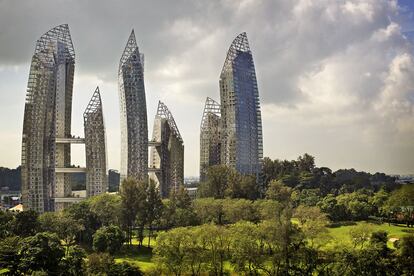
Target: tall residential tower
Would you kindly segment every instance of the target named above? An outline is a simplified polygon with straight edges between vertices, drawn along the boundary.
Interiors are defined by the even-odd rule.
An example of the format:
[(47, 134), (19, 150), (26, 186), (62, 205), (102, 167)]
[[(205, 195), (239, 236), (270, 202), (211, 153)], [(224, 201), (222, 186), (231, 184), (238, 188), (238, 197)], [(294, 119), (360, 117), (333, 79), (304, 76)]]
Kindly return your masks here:
[(261, 169), (261, 163), (263, 155), (262, 126), (259, 95), (254, 64), (246, 33), (241, 33), (235, 38), (230, 47), (220, 76), (219, 84), (220, 88), (221, 110), (221, 163), (234, 168), (241, 173), (259, 176)]
[(70, 142), (64, 140), (71, 137), (71, 121), (73, 82), (75, 63), (75, 54), (68, 26), (64, 24), (52, 29), (40, 37), (36, 44), (35, 52), (32, 58), (25, 105), (22, 144), (22, 202), (26, 208), (41, 212), (61, 209), (65, 207), (66, 202), (58, 202), (55, 198), (64, 198), (71, 195), (71, 187), (70, 176), (67, 172), (67, 168), (71, 166)]
[(83, 115), (84, 119), (85, 144), (86, 162), (86, 187), (87, 197), (96, 195), (107, 192), (108, 188), (107, 162), (106, 147), (106, 139), (102, 103), (99, 87), (97, 87)]
[(118, 74), (120, 105), (121, 127), (121, 180), (127, 177), (132, 177), (138, 180), (146, 180), (148, 176), (148, 136), (147, 117), (146, 100), (144, 82), (144, 63), (143, 56), (139, 51), (136, 41), (134, 31), (132, 30), (124, 51), (120, 60)]

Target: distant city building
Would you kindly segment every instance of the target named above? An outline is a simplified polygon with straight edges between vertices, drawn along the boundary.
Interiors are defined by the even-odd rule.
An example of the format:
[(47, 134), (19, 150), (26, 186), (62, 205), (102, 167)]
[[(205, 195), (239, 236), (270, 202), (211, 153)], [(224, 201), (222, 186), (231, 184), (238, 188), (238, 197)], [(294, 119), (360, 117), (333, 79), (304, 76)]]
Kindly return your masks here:
[(157, 183), (162, 197), (167, 197), (171, 189), (177, 189), (179, 186), (184, 184), (184, 147), (183, 140), (179, 132), (178, 128), (172, 115), (165, 104), (160, 101), (158, 105), (157, 113), (154, 120), (153, 134), (152, 139), (149, 143), (151, 147), (149, 177)]
[(118, 74), (120, 105), (121, 127), (121, 180), (127, 177), (133, 177), (138, 180), (146, 180), (148, 177), (148, 138), (147, 115), (146, 100), (144, 82), (144, 59), (142, 54), (140, 54), (136, 41), (134, 30), (132, 30), (124, 51), (120, 60)]
[(221, 134), (221, 163), (234, 168), (241, 173), (259, 176), (261, 170), (261, 166), (263, 154), (262, 129), (261, 115), (258, 89), (254, 64), (246, 33), (241, 33), (235, 38), (230, 47), (220, 76), (219, 84), (220, 88), (221, 110), (221, 121), (222, 125)]
[(217, 102), (212, 99), (207, 97), (205, 105), (201, 124), (200, 129), (200, 181), (205, 181), (208, 167), (215, 165), (221, 164), (221, 150), (221, 140), (220, 131), (221, 127), (220, 106)]
[(97, 87), (84, 113), (85, 150), (86, 154), (86, 196), (94, 196), (108, 191), (107, 159), (106, 152), (106, 139), (104, 122), (102, 104), (99, 88)]
[(65, 168), (71, 165), (70, 143), (60, 143), (57, 139), (71, 137), (71, 115), (75, 54), (69, 31), (68, 25), (60, 25), (45, 33), (37, 42), (34, 54), (32, 58), (27, 91), (24, 117), (22, 147), (22, 201), (25, 207), (40, 212), (63, 208), (66, 203), (58, 203), (54, 202), (54, 197), (65, 197), (71, 194), (70, 175), (58, 171), (58, 168)]

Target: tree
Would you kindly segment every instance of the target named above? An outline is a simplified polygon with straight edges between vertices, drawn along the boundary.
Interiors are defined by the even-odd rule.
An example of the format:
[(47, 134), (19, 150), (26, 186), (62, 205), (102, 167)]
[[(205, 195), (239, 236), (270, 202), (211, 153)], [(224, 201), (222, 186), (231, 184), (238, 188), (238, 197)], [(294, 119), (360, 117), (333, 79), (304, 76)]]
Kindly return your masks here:
[(141, 247), (143, 243), (144, 235), (144, 229), (148, 222), (148, 214), (151, 207), (149, 204), (148, 199), (149, 182), (147, 181), (139, 181), (138, 184), (137, 195), (137, 199), (138, 199), (136, 203), (137, 207), (137, 212), (136, 216), (135, 223), (137, 227), (137, 235), (140, 248)]
[(256, 209), (252, 201), (244, 199), (222, 199), (223, 209), (223, 223), (235, 223), (242, 220), (247, 221), (254, 222), (258, 222), (260, 217), (259, 213)]
[(353, 227), (349, 232), (354, 248), (358, 246), (363, 249), (365, 243), (367, 243), (372, 233), (372, 227), (370, 224), (366, 223), (359, 223), (359, 224)]
[(84, 230), (84, 226), (82, 225), (76, 220), (70, 216), (66, 213), (60, 212), (46, 212), (39, 216), (40, 227), (42, 231), (55, 233), (64, 241), (67, 248), (72, 245), (73, 245), (75, 241), (77, 236)]
[(13, 213), (9, 212), (5, 212), (0, 210), (0, 239), (13, 235), (11, 227), (12, 222), (14, 218), (14, 217)]
[(16, 236), (12, 237), (7, 237), (3, 239), (0, 240), (0, 269), (7, 269), (10, 275), (18, 275), (18, 269), (21, 257), (20, 258), (19, 251), (20, 251), (19, 246), (19, 240), (20, 238)]
[(265, 261), (268, 265), (262, 267), (262, 270), (269, 275), (285, 275), (296, 274), (309, 275), (316, 265), (316, 261), (314, 259), (316, 255), (314, 250), (309, 250), (305, 245), (305, 237), (300, 231), (298, 227), (291, 223), (292, 213), (291, 208), (284, 208), (280, 216), (274, 219), (261, 222), (258, 227), (264, 243), (264, 249), (267, 253), (267, 260)]
[(193, 203), (187, 192), (182, 185), (178, 190), (174, 190), (169, 194), (169, 199), (164, 201), (165, 208), (163, 214), (164, 219), (167, 223), (167, 228), (176, 227), (181, 227), (194, 225), (197, 223), (197, 219), (196, 215), (194, 211)]
[(112, 225), (107, 227), (105, 226), (97, 230), (93, 238), (93, 247), (95, 251), (102, 252), (108, 252), (111, 254), (118, 252), (121, 248), (125, 238), (123, 232), (117, 225)]
[(85, 273), (85, 263), (84, 259), (86, 255), (85, 251), (79, 246), (75, 245), (76, 246), (70, 246), (67, 250), (67, 252), (63, 260), (62, 269), (66, 275), (79, 276), (84, 275)]
[(11, 222), (11, 226), (13, 234), (20, 236), (25, 237), (33, 235), (37, 232), (39, 228), (38, 215), (35, 211), (31, 210), (26, 211), (18, 212), (15, 216), (14, 220)]
[(414, 275), (414, 234), (404, 236), (401, 240), (400, 247), (398, 250), (398, 264), (400, 268), (401, 271), (404, 272), (404, 275)]
[(222, 199), (225, 195), (225, 191), (227, 187), (228, 177), (231, 171), (231, 169), (224, 165), (216, 165), (208, 168), (206, 177), (207, 181), (200, 183), (198, 193), (198, 197), (213, 197), (217, 199)]
[(385, 189), (382, 189), (377, 192), (371, 197), (369, 198), (369, 202), (373, 207), (375, 210), (376, 215), (386, 215), (385, 213), (384, 206), (386, 203), (390, 195)]
[(122, 183), (120, 191), (121, 199), (121, 213), (123, 224), (126, 230), (127, 241), (131, 246), (132, 242), (132, 230), (135, 224), (139, 206), (137, 202), (142, 201), (142, 196), (139, 190), (137, 181), (131, 178), (126, 178)]
[(218, 200), (211, 198), (201, 198), (203, 199), (198, 199), (193, 202), (194, 210), (201, 223), (208, 223), (213, 222), (219, 224), (223, 224), (223, 219), (224, 213), (223, 206), (223, 202), (222, 200)]
[(87, 275), (108, 275), (111, 269), (115, 264), (114, 258), (107, 253), (93, 253), (88, 256), (87, 267)]
[(330, 220), (337, 221), (344, 219), (347, 217), (346, 211), (346, 207), (342, 205), (339, 205), (337, 200), (335, 196), (332, 194), (328, 194), (317, 203), (317, 205), (321, 210), (323, 212), (327, 214)]
[(367, 219), (369, 215), (373, 214), (374, 209), (370, 203), (369, 205), (369, 196), (362, 190), (350, 193), (341, 194), (336, 197), (338, 205), (342, 205), (346, 212), (347, 218), (352, 220), (356, 220)]
[(95, 214), (97, 218), (100, 222), (101, 226), (117, 225), (120, 226), (121, 224), (120, 217), (121, 219), (121, 197), (118, 195), (104, 193), (99, 195), (92, 197), (88, 199), (91, 212)]
[(258, 275), (261, 268), (265, 265), (266, 257), (263, 253), (263, 242), (257, 226), (253, 223), (241, 221), (235, 224), (230, 227), (231, 244), (230, 246), (231, 248), (230, 252), (231, 256), (230, 262), (234, 265), (236, 271), (248, 275)]
[(253, 202), (253, 203), (255, 207), (254, 208), (258, 214), (260, 218), (260, 220), (269, 220), (279, 218), (284, 207), (280, 202), (273, 200), (257, 200)]
[(397, 190), (393, 191), (386, 204), (389, 210), (393, 209), (402, 214), (407, 225), (407, 227), (414, 224), (414, 184), (406, 184)]
[(223, 275), (224, 271), (224, 261), (228, 258), (229, 254), (230, 238), (229, 230), (225, 227), (212, 224), (207, 224), (200, 226), (200, 238), (206, 249), (205, 259), (208, 266), (211, 272), (215, 275)]
[(61, 270), (60, 263), (65, 254), (64, 255), (64, 250), (57, 235), (46, 232), (40, 232), (33, 236), (27, 237), (21, 241), (20, 252), (20, 257), (19, 270), (24, 274), (30, 274), (35, 271), (40, 271), (42, 270), (49, 275), (58, 275)]
[(161, 216), (163, 211), (163, 204), (161, 198), (160, 193), (157, 187), (156, 186), (155, 182), (150, 180), (150, 181), (147, 194), (147, 205), (146, 205), (148, 209), (146, 214), (147, 216), (147, 222), (149, 230), (148, 241), (148, 247), (150, 247), (151, 238), (153, 227), (153, 222), (159, 220)]
[(299, 171), (304, 172), (304, 171), (308, 172), (312, 172), (315, 167), (315, 158), (312, 156), (306, 153), (302, 156), (299, 156), (297, 160), (297, 165), (299, 169)]
[(290, 197), (293, 190), (289, 187), (285, 186), (281, 180), (272, 180), (269, 184), (269, 186), (266, 192), (266, 198), (269, 199), (276, 200), (282, 203), (286, 203), (286, 202), (290, 201)]
[(259, 196), (258, 186), (256, 182), (256, 177), (249, 175), (243, 175), (239, 173), (235, 170), (229, 170), (229, 173), (227, 177), (227, 181), (226, 188), (224, 192), (225, 196), (232, 198), (236, 198), (255, 199)]
[(319, 247), (326, 243), (330, 239), (329, 232), (326, 227), (329, 222), (326, 214), (322, 213), (318, 207), (311, 207), (300, 205), (295, 210), (294, 216), (298, 219), (301, 229), (308, 240), (311, 247)]
[(185, 270), (187, 254), (188, 253), (185, 244), (188, 244), (188, 239), (192, 239), (187, 228), (178, 227), (167, 232), (159, 233), (157, 240), (157, 244), (155, 245), (154, 252), (156, 255), (156, 261), (158, 265), (167, 269), (168, 274), (181, 275)]
[(70, 205), (68, 208), (63, 211), (64, 215), (76, 221), (80, 225), (81, 231), (77, 235), (77, 240), (81, 243), (86, 245), (91, 246), (93, 241), (93, 235), (98, 228), (100, 227), (100, 223), (96, 215), (90, 209), (90, 205), (89, 201), (82, 201), (82, 202)]

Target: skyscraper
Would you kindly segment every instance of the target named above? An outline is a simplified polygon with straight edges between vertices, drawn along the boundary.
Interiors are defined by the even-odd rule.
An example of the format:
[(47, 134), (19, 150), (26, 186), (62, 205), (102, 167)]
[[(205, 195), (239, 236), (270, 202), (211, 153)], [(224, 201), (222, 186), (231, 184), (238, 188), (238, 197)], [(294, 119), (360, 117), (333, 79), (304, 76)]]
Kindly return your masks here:
[(221, 163), (234, 168), (241, 173), (246, 174), (252, 174), (258, 176), (261, 170), (261, 162), (263, 155), (262, 130), (262, 126), (260, 106), (258, 89), (254, 64), (246, 33), (241, 33), (233, 41), (227, 53), (226, 59), (219, 80), (221, 104)]
[(221, 129), (220, 105), (215, 101), (211, 98), (207, 97), (204, 108), (202, 120), (200, 128), (200, 181), (205, 181), (208, 167), (214, 165), (219, 165), (221, 161), (220, 155), (221, 139), (220, 135)]
[(148, 176), (148, 138), (147, 115), (144, 81), (144, 63), (143, 56), (139, 51), (136, 41), (134, 30), (132, 30), (124, 51), (120, 60), (118, 75), (120, 104), (121, 128), (121, 180), (126, 177), (133, 177), (138, 180), (146, 180)]
[(160, 191), (162, 197), (168, 197), (169, 193), (172, 189), (176, 190), (179, 186), (184, 184), (184, 147), (183, 140), (173, 117), (171, 113), (165, 104), (159, 101), (157, 112), (154, 121), (153, 136), (150, 142), (151, 147), (150, 164), (150, 173), (149, 177), (156, 182)]
[(101, 97), (99, 87), (97, 87), (83, 115), (84, 119), (85, 144), (86, 162), (86, 188), (87, 196), (92, 196), (107, 192), (108, 188), (107, 163), (106, 150), (106, 141), (105, 130)]
[(70, 148), (70, 141), (64, 140), (71, 137), (71, 118), (73, 83), (75, 63), (75, 54), (68, 26), (64, 24), (51, 29), (37, 40), (35, 51), (32, 58), (25, 105), (22, 144), (22, 201), (25, 207), (39, 212), (50, 211), (63, 208), (67, 203), (63, 201), (57, 202), (54, 198), (64, 198), (71, 195), (71, 187), (70, 176), (67, 170), (71, 163)]

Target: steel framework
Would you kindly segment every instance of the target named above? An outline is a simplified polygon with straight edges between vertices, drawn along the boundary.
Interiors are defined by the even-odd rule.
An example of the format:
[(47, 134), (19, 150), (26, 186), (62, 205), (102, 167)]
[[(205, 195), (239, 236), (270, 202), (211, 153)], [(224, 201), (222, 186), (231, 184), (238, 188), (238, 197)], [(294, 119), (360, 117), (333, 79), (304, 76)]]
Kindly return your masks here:
[(162, 197), (168, 197), (169, 193), (172, 189), (177, 189), (179, 186), (184, 184), (184, 147), (183, 140), (173, 117), (171, 113), (165, 104), (159, 101), (157, 112), (154, 122), (153, 135), (152, 141), (149, 141), (152, 145), (150, 160), (150, 168), (149, 177), (157, 183)]
[(221, 108), (219, 103), (208, 97), (207, 96), (204, 109), (201, 123), (200, 128), (200, 181), (205, 181), (208, 167), (213, 165), (217, 165), (221, 163), (220, 155), (221, 139), (220, 135), (221, 123)]
[(261, 170), (261, 166), (263, 154), (262, 129), (261, 115), (258, 89), (254, 64), (246, 33), (240, 33), (234, 40), (229, 48), (223, 68), (221, 72), (219, 84), (220, 88), (222, 128), (221, 131), (221, 162), (234, 168), (244, 174), (251, 174), (259, 176)]
[(121, 179), (128, 177), (133, 177), (139, 180), (146, 180), (148, 176), (148, 136), (147, 117), (146, 100), (144, 82), (144, 72), (143, 55), (139, 51), (136, 41), (134, 30), (132, 30), (124, 51), (121, 57), (118, 72), (119, 89), (121, 122)]
[(29, 76), (24, 115), (22, 146), (22, 201), (25, 207), (40, 212), (62, 209), (66, 203), (55, 203), (53, 198), (70, 196), (71, 192), (70, 174), (56, 172), (56, 168), (70, 166), (70, 144), (62, 143), (56, 143), (56, 139), (70, 137), (71, 129), (71, 115), (74, 69), (75, 65), (75, 54), (68, 26), (64, 24), (51, 29), (37, 40), (34, 54), (32, 58)]
[(84, 119), (85, 144), (86, 162), (86, 187), (87, 197), (97, 195), (106, 192), (108, 188), (107, 163), (106, 148), (106, 141), (105, 130), (101, 97), (99, 87), (97, 87), (83, 115)]

